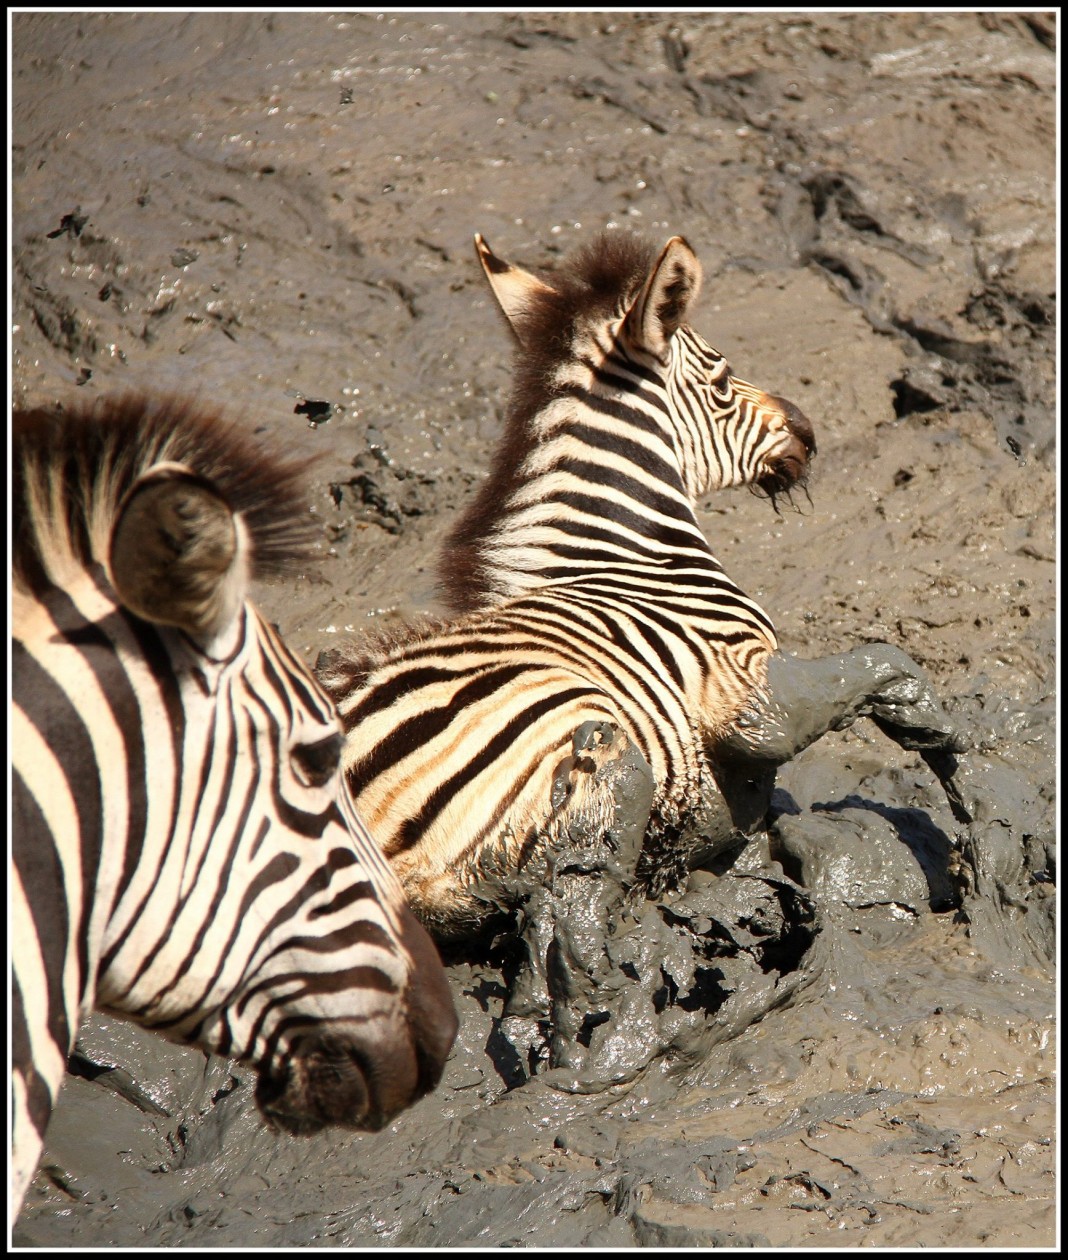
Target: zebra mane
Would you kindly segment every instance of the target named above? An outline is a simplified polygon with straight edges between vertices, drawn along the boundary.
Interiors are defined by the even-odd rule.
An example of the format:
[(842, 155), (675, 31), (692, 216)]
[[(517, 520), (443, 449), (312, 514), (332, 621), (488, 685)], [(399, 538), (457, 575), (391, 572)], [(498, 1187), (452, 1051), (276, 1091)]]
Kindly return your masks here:
[(513, 364), (513, 388), (507, 411), (503, 438), (494, 450), (488, 475), (448, 535), (439, 560), (439, 582), (443, 597), (460, 612), (477, 605), (484, 584), (480, 548), (486, 534), (486, 521), (496, 518), (498, 506), (518, 487), (517, 471), (538, 439), (530, 420), (542, 408), (553, 389), (554, 368), (573, 355), (574, 334), (581, 325), (619, 317), (637, 294), (654, 265), (659, 250), (651, 243), (628, 231), (605, 231), (561, 261), (559, 269), (537, 273), (548, 287), (531, 297), (521, 316), (523, 344), (517, 347)]
[(307, 506), (304, 481), (314, 457), (296, 459), (270, 450), (259, 437), (208, 407), (171, 398), (153, 399), (131, 395), (72, 406), (16, 410), (12, 417), (12, 579), (14, 588), (37, 594), (70, 578), (72, 570), (107, 561), (112, 528), (121, 502), (138, 478), (155, 464), (166, 461), (182, 463), (212, 483), (234, 512), (242, 514), (251, 541), (251, 570), (257, 577), (279, 572), (310, 555), (318, 533)]
[(318, 680), (333, 697), (343, 697), (363, 686), (371, 673), (395, 650), (414, 648), (438, 635), (457, 630), (459, 622), (438, 615), (426, 614), (403, 624), (381, 625), (369, 624), (362, 628), (358, 639), (345, 639), (320, 651), (313, 669)]

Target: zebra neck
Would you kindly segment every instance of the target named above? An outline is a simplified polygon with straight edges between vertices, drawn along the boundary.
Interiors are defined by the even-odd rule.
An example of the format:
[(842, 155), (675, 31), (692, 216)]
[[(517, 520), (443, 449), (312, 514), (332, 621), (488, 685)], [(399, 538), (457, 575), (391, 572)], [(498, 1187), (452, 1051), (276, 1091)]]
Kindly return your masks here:
[(673, 435), (654, 406), (638, 407), (573, 381), (560, 386), (554, 399), (524, 422), (525, 449), (518, 449), (514, 429), (504, 449), (508, 465), (499, 459), (486, 484), (454, 532), (443, 565), (446, 589), (459, 608), (493, 603), (551, 585), (582, 583), (609, 573), (639, 577), (644, 573), (691, 572), (735, 592), (707, 544), (685, 485)]
[(41, 600), (22, 602), (30, 610), (12, 639), (12, 858), (21, 888), (18, 906), (20, 938), (35, 941), (43, 975), (63, 977), (46, 1006), (50, 1044), (69, 1051), (79, 1021), (93, 1005), (102, 937), (110, 908), (109, 890), (121, 868), (121, 853), (108, 844), (109, 831), (127, 823), (124, 741), (113, 711), (130, 693), (109, 694), (116, 676), (123, 677), (109, 632), (115, 621), (114, 603), (106, 592), (102, 571), (88, 570), (74, 591), (52, 590)]
[[(154, 627), (118, 608), (103, 570), (94, 564), (73, 591), (52, 590), (36, 604), (32, 636), (12, 643), (19, 656), (15, 701), (23, 727), (15, 769), (27, 758), (26, 782), (54, 784), (54, 789), (25, 798), (26, 814), (16, 833), (28, 863), (50, 861), (51, 879), (35, 876), (30, 883), (42, 901), (29, 907), (35, 921), (49, 925), (42, 938), (65, 955), (65, 1013), (71, 1027), (100, 997), (110, 939), (120, 933), (114, 916), (145, 850), (138, 836), (171, 834), (181, 762), (174, 746), (185, 726), (185, 710), (201, 691), (195, 679), (180, 681), (173, 660), (181, 649), (180, 632)], [(147, 880), (152, 869), (151, 857), (145, 864)]]

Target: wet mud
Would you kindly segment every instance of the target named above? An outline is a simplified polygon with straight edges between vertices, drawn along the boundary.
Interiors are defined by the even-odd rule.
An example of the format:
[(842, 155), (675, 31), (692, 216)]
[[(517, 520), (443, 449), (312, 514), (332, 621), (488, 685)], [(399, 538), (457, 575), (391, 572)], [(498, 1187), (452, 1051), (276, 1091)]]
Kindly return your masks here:
[(792, 399), (814, 422), (820, 454), (796, 511), (736, 490), (709, 498), (701, 517), (718, 560), (772, 614), (784, 653), (810, 659), (886, 641), (917, 660), (970, 747), (952, 764), (897, 743), (867, 717), (806, 747), (767, 786), (768, 826), (740, 843), (728, 825), (684, 888), (643, 904), (623, 896), (647, 789), (639, 766), (619, 760), (613, 845), (559, 854), (550, 878), (530, 886), (523, 935), (444, 952), (462, 1026), (441, 1087), (379, 1133), (290, 1139), (264, 1129), (246, 1071), (98, 1014), (84, 1028), (13, 1243), (21, 1247), (1052, 1246), (1055, 1240), (1055, 146), (1056, 27), (1050, 13), (20, 14), (13, 18), (13, 386), (29, 405), (128, 388), (186, 392), (218, 403), (317, 459), (308, 499), (324, 533), (320, 565), (292, 581), (263, 585), (257, 598), (309, 662), (347, 636), (434, 611), (436, 547), (485, 472), (507, 394), (510, 348), (471, 245), (476, 230), (507, 258), (538, 269), (609, 224), (690, 240), (706, 271), (697, 326), (745, 378)]

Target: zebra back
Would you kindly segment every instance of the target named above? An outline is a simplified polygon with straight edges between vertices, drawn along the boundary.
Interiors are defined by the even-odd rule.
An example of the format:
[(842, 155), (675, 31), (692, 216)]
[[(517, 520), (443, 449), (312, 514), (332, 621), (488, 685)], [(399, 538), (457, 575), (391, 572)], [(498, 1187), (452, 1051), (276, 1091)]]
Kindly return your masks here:
[(13, 418), (12, 869), (13, 1204), (16, 1210), (30, 1178), (79, 1023), (93, 1005), (121, 1013), (169, 1037), (252, 1062), (260, 1073), (256, 1097), (270, 1122), (296, 1133), (331, 1123), (374, 1128), (436, 1083), (457, 1023), (435, 948), (407, 909), (396, 878), (357, 815), (339, 774), (340, 736), (336, 709), (248, 599), (250, 579), (307, 559), (314, 539), (304, 497), (305, 462), (276, 456), (209, 410), (132, 398), (93, 407), (19, 413)]
[(612, 812), (598, 776), (598, 761), (621, 752), (610, 738), (595, 755), (575, 742), (578, 730), (614, 729), (643, 755), (656, 784), (641, 877), (654, 892), (682, 874), (686, 858), (676, 840), (716, 790), (710, 756), (761, 693), (776, 634), (764, 610), (723, 572), (695, 515), (697, 499), (714, 487), (752, 483), (774, 496), (802, 480), (815, 447), (810, 423), (794, 405), (734, 377), (725, 359), (686, 323), (700, 290), (701, 266), (685, 240), (674, 236), (658, 251), (626, 234), (606, 234), (549, 275), (537, 277), (494, 256), (482, 238), (475, 240), (484, 271), (515, 339), (514, 388), (503, 435), (486, 482), (446, 542), (441, 562), (445, 595), (461, 616), (376, 649), (353, 645), (324, 660), (320, 675), (339, 704), (346, 732), (344, 763), (358, 803), (399, 874), (416, 911), (440, 933), (463, 934), (480, 926), (499, 897), (496, 883), (577, 823), (592, 826)]

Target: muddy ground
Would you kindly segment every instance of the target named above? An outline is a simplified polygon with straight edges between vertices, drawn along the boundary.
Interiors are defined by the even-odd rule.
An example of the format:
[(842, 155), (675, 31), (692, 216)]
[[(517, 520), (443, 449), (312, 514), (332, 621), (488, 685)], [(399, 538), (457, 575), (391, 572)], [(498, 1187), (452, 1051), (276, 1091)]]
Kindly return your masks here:
[(434, 608), (434, 549), (485, 470), (506, 397), (510, 348), (470, 245), (477, 230), (506, 258), (539, 268), (606, 225), (689, 238), (706, 270), (698, 327), (746, 378), (794, 400), (815, 422), (819, 447), (809, 498), (781, 515), (743, 490), (711, 498), (703, 518), (718, 558), (773, 615), (784, 650), (809, 657), (886, 639), (919, 660), (978, 743), (965, 765), (978, 821), (962, 833), (928, 769), (866, 723), (818, 742), (780, 773), (771, 830), (654, 913), (669, 953), (715, 897), (728, 948), (684, 983), (666, 962), (659, 1000), (683, 1021), (625, 1081), (579, 1092), (553, 1072), (531, 1076), (502, 1016), (508, 949), (449, 962), (463, 1028), (440, 1089), (379, 1134), (276, 1138), (257, 1119), (247, 1071), (98, 1016), (88, 1026), (13, 1240), (17, 1246), (1051, 1247), (1055, 1240), (1054, 810), (1055, 670), (1055, 17), (1049, 13), (15, 14), (12, 28), (14, 397), (34, 404), (130, 387), (189, 391), (322, 458), (308, 501), (324, 528), (321, 565), (261, 591), (261, 601), (309, 663), (341, 635)]

